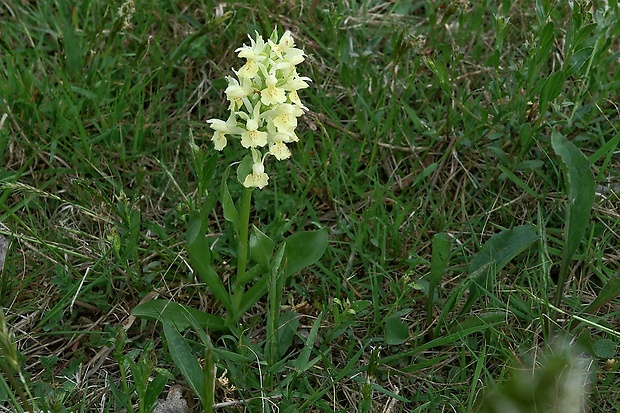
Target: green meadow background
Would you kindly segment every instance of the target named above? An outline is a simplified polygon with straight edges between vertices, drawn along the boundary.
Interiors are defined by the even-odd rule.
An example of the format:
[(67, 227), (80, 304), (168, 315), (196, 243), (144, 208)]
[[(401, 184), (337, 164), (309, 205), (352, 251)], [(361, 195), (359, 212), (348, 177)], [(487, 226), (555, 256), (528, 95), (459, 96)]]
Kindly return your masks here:
[[(207, 0), (17, 1), (0, 2), (0, 232), (6, 255), (0, 278), (0, 305), (4, 314), (0, 329), (2, 411), (96, 412), (149, 412), (177, 386), (192, 411), (212, 411), (190, 386), (195, 368), (214, 383), (215, 412), (468, 412), (477, 411), (614, 412), (619, 408), (620, 177), (620, 17), (617, 1), (410, 1), (336, 0), (215, 2)], [(267, 38), (274, 29), (289, 30), (308, 57), (297, 69), (313, 83), (299, 94), (309, 110), (300, 122), (289, 162), (266, 162), (270, 185), (254, 194), (251, 222), (277, 241), (297, 231), (327, 228), (329, 244), (321, 261), (286, 281), (279, 305), (278, 361), (268, 362), (265, 331), (268, 301), (262, 299), (243, 316), (241, 334), (205, 331), (217, 357), (205, 356), (205, 332), (179, 328), (180, 342), (173, 344), (158, 321), (132, 316), (133, 308), (156, 297), (218, 315), (224, 310), (190, 267), (184, 241), (190, 213), (204, 192), (218, 195), (226, 168), (245, 154), (234, 141), (221, 153), (213, 151), (207, 118), (227, 118), (226, 75), (242, 64), (235, 52), (255, 31)], [(235, 237), (218, 202), (208, 214), (208, 236), (214, 267), (225, 283), (234, 275)], [(218, 155), (214, 178), (199, 187), (202, 171), (196, 156)], [(232, 177), (227, 182), (233, 200), (240, 198), (242, 186)], [(175, 357), (181, 347), (189, 352), (188, 367)]]

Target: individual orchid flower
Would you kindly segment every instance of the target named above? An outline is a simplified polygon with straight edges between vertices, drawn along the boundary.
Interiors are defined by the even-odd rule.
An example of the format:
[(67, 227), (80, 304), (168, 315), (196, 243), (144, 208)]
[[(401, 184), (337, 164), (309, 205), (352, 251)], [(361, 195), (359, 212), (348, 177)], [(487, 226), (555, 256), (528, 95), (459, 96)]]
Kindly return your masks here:
[(286, 102), (286, 94), (284, 89), (277, 86), (278, 80), (276, 76), (272, 74), (266, 76), (265, 81), (266, 85), (265, 89), (261, 90), (261, 102), (265, 105), (272, 106)]
[(292, 71), (290, 75), (286, 80), (283, 87), (287, 90), (298, 90), (308, 88), (309, 86), (307, 82), (309, 82), (312, 80), (310, 78), (303, 76), (299, 76), (296, 71)]
[(264, 159), (259, 151), (253, 148), (251, 150), (253, 159), (252, 172), (247, 175), (244, 181), (243, 185), (247, 188), (251, 188), (256, 187), (261, 189), (267, 185), (269, 177), (264, 171)]
[(268, 39), (268, 43), (271, 49), (271, 53), (276, 57), (282, 59), (282, 55), (288, 51), (288, 50), (294, 46), (294, 40), (292, 36), (290, 31), (286, 31), (280, 39), (278, 43), (273, 42), (271, 39)]
[(308, 108), (302, 103), (296, 90), (291, 90), (290, 92), (289, 90), (287, 97), (289, 102), (296, 105), (297, 106), (304, 110), (308, 110)]
[(211, 140), (214, 142), (214, 148), (219, 151), (223, 150), (223, 149), (227, 144), (227, 140), (226, 135), (231, 134), (238, 134), (242, 133), (243, 129), (237, 126), (237, 123), (234, 115), (233, 114), (225, 121), (218, 119), (210, 119), (206, 121), (215, 132)]
[(290, 158), (291, 154), (290, 149), (286, 146), (286, 142), (290, 142), (290, 136), (285, 133), (276, 133), (272, 139), (273, 139), (269, 146), (269, 153), (274, 156), (278, 160), (282, 160)]
[(266, 44), (264, 40), (260, 34), (255, 30), (256, 40), (254, 40), (249, 34), (248, 37), (250, 40), (250, 46), (244, 45), (236, 49), (235, 52), (238, 52), (238, 58), (244, 58), (248, 60), (263, 61), (266, 57), (264, 54)]
[(260, 112), (260, 102), (257, 102), (253, 111), (253, 117), (249, 117), (244, 113), (240, 113), (241, 117), (247, 118), (245, 131), (241, 132), (241, 145), (245, 148), (250, 148), (263, 147), (268, 144), (267, 137), (267, 132), (259, 130), (262, 122), (262, 118)]
[(283, 103), (275, 107), (275, 109), (265, 112), (264, 116), (269, 117), (279, 132), (285, 132), (289, 130), (294, 130), (297, 126), (297, 117), (301, 116), (303, 112), (300, 108), (295, 106), (295, 105)]
[(227, 98), (231, 103), (229, 109), (235, 111), (239, 109), (243, 103), (243, 98), (250, 96), (255, 92), (252, 80), (247, 78), (241, 78), (241, 82), (234, 78), (227, 75), (228, 86), (225, 91)]
[(277, 62), (274, 67), (274, 68), (278, 70), (282, 70), (285, 74), (295, 69), (295, 66), (301, 63), (305, 60), (305, 55), (303, 51), (299, 49), (295, 48), (290, 48)]
[(238, 54), (238, 57), (246, 59), (246, 63), (238, 72), (238, 77), (252, 79), (258, 74), (261, 63), (259, 63), (269, 57), (264, 55), (264, 51), (266, 45), (262, 37), (256, 31), (256, 41), (248, 35), (251, 45), (249, 46), (245, 45), (235, 50)]

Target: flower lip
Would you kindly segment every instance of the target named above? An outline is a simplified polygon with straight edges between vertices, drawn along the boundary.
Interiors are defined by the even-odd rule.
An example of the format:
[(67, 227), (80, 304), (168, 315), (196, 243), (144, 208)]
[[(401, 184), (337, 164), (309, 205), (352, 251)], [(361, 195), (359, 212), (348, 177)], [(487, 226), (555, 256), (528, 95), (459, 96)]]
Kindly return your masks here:
[(214, 148), (219, 151), (223, 150), (227, 145), (226, 133), (220, 131), (216, 131), (213, 136), (211, 140), (214, 142)]

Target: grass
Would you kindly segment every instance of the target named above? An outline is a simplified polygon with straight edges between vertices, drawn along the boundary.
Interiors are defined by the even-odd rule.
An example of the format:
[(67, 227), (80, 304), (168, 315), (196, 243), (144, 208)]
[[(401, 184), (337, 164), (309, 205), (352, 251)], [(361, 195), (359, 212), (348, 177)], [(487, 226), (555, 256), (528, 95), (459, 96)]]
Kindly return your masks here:
[[(267, 164), (273, 175), (266, 190), (254, 192), (253, 223), (277, 240), (302, 229), (329, 228), (329, 247), (319, 263), (285, 283), (279, 318), (293, 327), (280, 333), (282, 360), (267, 364), (265, 327), (269, 301), (262, 300), (244, 316), (242, 333), (210, 333), (208, 339), (219, 352), (215, 363), (215, 403), (231, 402), (228, 411), (387, 412), (494, 411), (494, 400), (510, 400), (524, 412), (566, 404), (585, 379), (565, 373), (583, 370), (583, 355), (587, 355), (589, 391), (585, 404), (590, 411), (616, 411), (620, 401), (618, 367), (619, 322), (618, 183), (620, 17), (617, 2), (533, 2), (319, 1), (210, 2), (136, 1), (134, 14), (120, 14), (121, 1), (2, 3), (0, 99), (0, 233), (10, 241), (0, 279), (0, 298), (7, 324), (0, 333), (4, 373), (0, 393), (5, 411), (43, 410), (57, 412), (106, 411), (147, 411), (177, 383), (185, 388), (184, 399), (199, 409), (159, 323), (131, 317), (133, 307), (156, 296), (216, 314), (223, 310), (188, 267), (184, 236), (192, 206), (201, 195), (189, 144), (192, 135), (208, 157), (213, 153), (206, 119), (226, 116), (224, 76), (240, 64), (234, 52), (255, 30), (266, 36), (276, 27), (291, 31), (308, 56), (298, 71), (314, 80), (301, 96), (310, 110), (301, 123), (291, 161)], [(567, 228), (567, 199), (576, 186), (565, 179), (575, 165), (564, 163), (551, 143), (554, 132), (566, 137), (591, 163), (597, 194), (582, 235)], [(209, 238), (217, 272), (226, 280), (234, 274), (234, 237), (218, 203), (209, 215)], [(205, 357), (204, 334), (190, 329), (176, 336), (198, 359)], [(219, 157), (214, 179), (206, 190), (218, 194), (225, 167), (240, 157), (229, 147)], [(578, 243), (567, 264), (568, 279), (558, 306), (553, 301), (567, 244)], [(539, 386), (527, 387), (518, 371), (537, 372)], [(567, 336), (573, 350), (558, 345), (554, 335)], [(241, 186), (228, 181), (233, 200), (240, 198)]]

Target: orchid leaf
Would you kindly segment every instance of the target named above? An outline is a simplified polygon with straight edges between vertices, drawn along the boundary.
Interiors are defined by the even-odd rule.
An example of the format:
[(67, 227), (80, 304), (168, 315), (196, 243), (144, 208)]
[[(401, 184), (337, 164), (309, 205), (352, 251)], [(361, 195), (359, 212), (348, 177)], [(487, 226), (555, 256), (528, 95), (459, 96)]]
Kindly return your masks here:
[(159, 321), (166, 322), (173, 325), (178, 329), (182, 331), (192, 326), (195, 322), (203, 329), (208, 329), (212, 331), (223, 331), (227, 329), (225, 325), (224, 320), (220, 317), (206, 313), (197, 309), (174, 302), (160, 299), (146, 302), (138, 305), (132, 311), (133, 316), (151, 321)]
[(177, 329), (165, 321), (163, 325), (164, 334), (166, 338), (170, 354), (176, 366), (180, 371), (191, 389), (199, 398), (203, 403), (205, 402), (203, 393), (204, 385), (204, 378), (201, 366), (197, 359), (192, 352), (187, 340), (181, 335)]
[(197, 212), (193, 212), (191, 216), (186, 234), (187, 244), (187, 250), (191, 267), (198, 275), (201, 281), (205, 283), (218, 300), (225, 306), (227, 310), (232, 311), (233, 307), (230, 296), (217, 272), (211, 267), (211, 258), (210, 245), (206, 237), (203, 232), (203, 219)]
[(311, 265), (318, 261), (325, 252), (328, 242), (328, 234), (326, 228), (316, 231), (304, 231), (298, 232), (290, 236), (285, 239), (286, 247), (284, 258), (287, 266), (286, 271), (287, 276), (294, 274)]
[(253, 226), (253, 230), (250, 235), (249, 244), (251, 258), (260, 265), (264, 271), (268, 270), (274, 248), (274, 242), (265, 234), (257, 228)]

